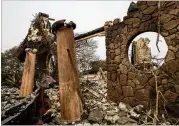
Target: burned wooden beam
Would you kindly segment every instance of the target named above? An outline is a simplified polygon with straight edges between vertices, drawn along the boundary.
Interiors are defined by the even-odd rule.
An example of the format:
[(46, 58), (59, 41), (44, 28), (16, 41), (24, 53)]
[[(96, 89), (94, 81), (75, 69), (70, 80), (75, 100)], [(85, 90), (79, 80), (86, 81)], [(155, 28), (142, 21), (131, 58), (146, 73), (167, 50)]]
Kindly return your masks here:
[(37, 50), (28, 49), (28, 51), (26, 48), (26, 56), (25, 60), (24, 71), (23, 73), (21, 86), (20, 91), (20, 95), (21, 97), (25, 97), (32, 93), (33, 92), (34, 80), (35, 68), (35, 64), (36, 54)]
[[(75, 40), (80, 40), (84, 38), (87, 38), (88, 40), (88, 38), (97, 36), (100, 34), (98, 33), (103, 33), (104, 31), (104, 26), (101, 27), (93, 30), (79, 35), (75, 37)], [(89, 37), (89, 36), (90, 36), (91, 37)]]
[(56, 33), (57, 39), (57, 50), (58, 64), (58, 68), (59, 88), (60, 97), (61, 111), (61, 120), (69, 122), (76, 121), (78, 121), (82, 118), (81, 117), (83, 111), (82, 104), (82, 98), (79, 81), (79, 74), (77, 70), (76, 58), (76, 54), (74, 44), (74, 35), (73, 31), (74, 27), (72, 26), (77, 26), (71, 22), (71, 24), (65, 24), (64, 20), (61, 20), (56, 22), (52, 25), (52, 30)]

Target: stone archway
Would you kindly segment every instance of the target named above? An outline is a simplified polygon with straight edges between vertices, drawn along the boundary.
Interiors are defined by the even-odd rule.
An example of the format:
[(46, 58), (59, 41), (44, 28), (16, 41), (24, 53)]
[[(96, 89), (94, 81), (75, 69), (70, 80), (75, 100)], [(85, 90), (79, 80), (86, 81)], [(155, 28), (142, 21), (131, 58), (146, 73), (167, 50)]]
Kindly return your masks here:
[[(116, 103), (121, 101), (129, 104), (132, 106), (139, 104), (143, 104), (147, 109), (150, 105), (152, 100), (152, 92), (155, 93), (155, 79), (152, 73), (141, 73), (132, 67), (129, 61), (128, 56), (128, 49), (132, 39), (139, 34), (145, 32), (158, 32), (158, 17), (159, 13), (158, 6), (158, 1), (138, 1), (134, 6), (138, 8), (132, 10), (133, 6), (130, 6), (129, 8), (130, 12), (124, 17), (122, 23), (116, 18), (111, 26), (111, 22), (106, 22), (105, 27), (107, 63), (108, 81), (108, 98)], [(160, 32), (165, 39), (168, 46), (168, 50), (167, 54), (165, 58), (165, 62), (160, 69), (157, 70), (158, 82), (158, 86), (160, 90), (165, 97), (169, 102), (175, 102), (179, 95), (179, 84), (177, 85), (179, 82), (179, 2), (175, 1), (162, 1), (160, 8), (160, 25), (161, 23)]]

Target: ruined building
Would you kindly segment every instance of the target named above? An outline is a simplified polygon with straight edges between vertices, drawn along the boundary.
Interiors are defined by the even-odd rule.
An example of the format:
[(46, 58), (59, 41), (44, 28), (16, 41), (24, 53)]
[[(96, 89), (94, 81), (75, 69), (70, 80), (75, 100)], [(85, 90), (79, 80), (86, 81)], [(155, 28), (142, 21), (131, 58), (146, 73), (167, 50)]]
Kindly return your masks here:
[[(135, 5), (135, 9), (131, 4), (128, 14), (124, 17), (122, 22), (120, 19), (116, 19), (112, 22), (106, 22), (104, 27), (105, 31), (106, 50), (107, 62), (107, 75), (108, 83), (107, 81), (108, 95), (108, 99), (118, 103), (121, 102), (127, 103), (133, 106), (140, 104), (143, 104), (146, 108), (150, 108), (155, 100), (156, 95), (155, 90), (156, 80), (158, 84), (158, 90), (162, 93), (166, 100), (166, 106), (170, 103), (176, 103), (179, 98), (179, 1), (161, 1), (159, 9), (158, 1), (138, 1)], [(152, 73), (153, 72), (141, 72), (134, 67), (130, 67), (134, 65), (132, 65), (129, 60), (128, 53), (129, 46), (134, 38), (140, 34), (146, 32), (154, 32), (158, 33), (159, 27), (160, 25), (160, 33), (164, 38), (168, 47), (168, 50), (164, 62), (160, 68), (154, 71), (157, 77), (157, 81)], [(160, 103), (162, 102), (162, 98), (160, 94)], [(148, 59), (147, 62), (151, 62)]]
[(150, 68), (151, 62), (151, 50), (148, 46), (148, 45), (150, 41), (148, 38), (140, 38), (139, 40), (135, 41), (133, 41), (132, 48), (132, 55), (134, 55), (130, 58), (134, 58), (130, 60), (133, 61), (133, 64), (137, 69), (142, 70), (146, 70)]

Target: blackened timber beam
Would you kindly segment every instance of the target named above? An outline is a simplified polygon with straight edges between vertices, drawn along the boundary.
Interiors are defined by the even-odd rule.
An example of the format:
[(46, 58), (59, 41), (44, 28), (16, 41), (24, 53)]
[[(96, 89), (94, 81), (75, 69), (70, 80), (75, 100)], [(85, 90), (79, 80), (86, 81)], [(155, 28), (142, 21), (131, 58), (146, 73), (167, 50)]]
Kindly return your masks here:
[(105, 35), (100, 33), (104, 33), (104, 26), (101, 27), (96, 29), (95, 29), (86, 33), (81, 34), (75, 37), (76, 42), (77, 41), (81, 40), (85, 38), (88, 38), (97, 36), (101, 34), (101, 35)]

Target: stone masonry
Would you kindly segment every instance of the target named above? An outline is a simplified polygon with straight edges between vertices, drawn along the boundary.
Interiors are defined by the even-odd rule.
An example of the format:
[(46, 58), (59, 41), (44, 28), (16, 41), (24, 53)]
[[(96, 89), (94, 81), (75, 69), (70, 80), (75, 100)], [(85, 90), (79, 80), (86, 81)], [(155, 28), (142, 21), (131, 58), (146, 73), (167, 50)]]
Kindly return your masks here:
[(167, 102), (172, 102), (176, 101), (179, 97), (179, 1), (161, 1), (160, 14), (159, 16), (158, 1), (138, 1), (135, 5), (134, 9), (130, 5), (127, 16), (124, 17), (122, 23), (119, 19), (115, 19), (112, 23), (112, 21), (105, 22), (104, 28), (105, 27), (107, 64), (107, 76), (108, 82), (107, 86), (108, 90), (108, 99), (109, 99), (115, 102), (122, 102), (130, 104), (132, 106), (139, 104), (143, 104), (147, 109), (152, 105), (152, 101), (155, 100), (155, 78), (151, 72), (142, 72), (138, 70), (130, 63), (128, 55), (128, 49), (131, 42), (135, 37), (141, 33), (146, 32), (158, 32), (158, 19), (160, 19), (160, 33), (164, 38), (168, 46), (168, 51), (165, 58), (165, 61), (161, 67), (155, 71), (157, 78), (158, 87), (160, 91), (164, 96)]

